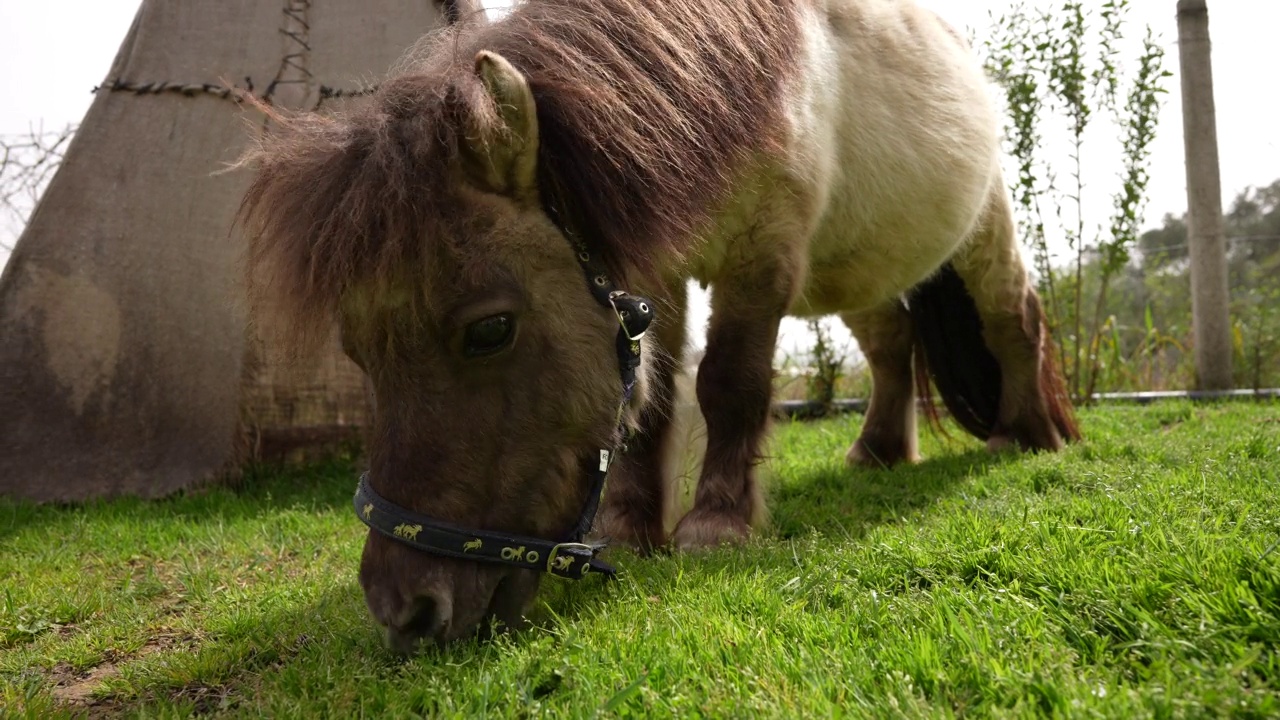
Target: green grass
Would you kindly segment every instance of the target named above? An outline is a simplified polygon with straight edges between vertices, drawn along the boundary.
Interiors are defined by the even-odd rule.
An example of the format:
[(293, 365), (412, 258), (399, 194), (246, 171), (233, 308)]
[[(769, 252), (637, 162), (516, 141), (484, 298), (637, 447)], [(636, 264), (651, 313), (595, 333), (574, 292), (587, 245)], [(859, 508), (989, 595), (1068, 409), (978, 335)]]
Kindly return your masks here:
[(426, 717), (831, 717), (1280, 717), (1280, 550), (1270, 552), (1280, 536), (1280, 406), (1272, 404), (1170, 405), (1082, 412), (1087, 441), (1055, 456), (990, 457), (971, 441), (942, 442), (924, 433), (925, 462), (899, 471), (850, 471), (840, 463), (860, 417), (776, 428), (771, 471), (772, 525), (746, 548), (643, 560), (615, 552), (624, 574), (616, 583), (545, 581), (530, 630), (486, 644), (466, 644), (403, 661), (385, 652), (364, 608), (354, 575), (364, 532), (348, 508), (356, 471), (348, 460), (285, 474), (260, 473), (242, 490), (219, 489), (154, 503), (123, 499), (69, 510), (0, 502), (0, 716), (121, 716)]

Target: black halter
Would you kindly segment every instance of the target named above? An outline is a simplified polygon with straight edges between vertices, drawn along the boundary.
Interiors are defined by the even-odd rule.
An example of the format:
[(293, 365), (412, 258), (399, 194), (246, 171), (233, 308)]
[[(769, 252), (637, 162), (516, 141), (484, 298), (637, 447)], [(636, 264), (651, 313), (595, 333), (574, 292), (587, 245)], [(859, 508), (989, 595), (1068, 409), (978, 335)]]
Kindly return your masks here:
[(604, 269), (571, 233), (565, 233), (573, 245), (593, 298), (603, 306), (612, 310), (619, 321), (616, 348), (622, 393), (617, 415), (617, 441), (612, 449), (599, 449), (598, 464), (593, 457), (590, 467), (592, 483), (576, 526), (561, 542), (496, 532), (467, 529), (401, 508), (375, 492), (368, 483), (367, 472), (361, 475), (353, 501), (357, 515), (366, 525), (392, 539), (426, 552), (458, 558), (499, 563), (545, 572), (564, 578), (578, 579), (592, 573), (614, 576), (616, 569), (594, 557), (608, 545), (604, 542), (587, 544), (582, 541), (591, 528), (604, 492), (608, 471), (618, 452), (625, 449), (627, 430), (622, 416), (633, 395), (641, 353), (641, 340), (656, 315), (649, 300), (616, 289)]

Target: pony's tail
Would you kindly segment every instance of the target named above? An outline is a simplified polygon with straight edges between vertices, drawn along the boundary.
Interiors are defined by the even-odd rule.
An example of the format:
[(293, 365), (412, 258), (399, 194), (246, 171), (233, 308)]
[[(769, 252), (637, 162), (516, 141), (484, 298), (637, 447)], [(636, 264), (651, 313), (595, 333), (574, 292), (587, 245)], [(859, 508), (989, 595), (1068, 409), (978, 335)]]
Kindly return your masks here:
[[(924, 411), (932, 426), (944, 434), (933, 399), (931, 380), (949, 413), (966, 432), (983, 441), (989, 440), (997, 422), (1002, 384), (1002, 369), (985, 342), (978, 310), (962, 279), (948, 262), (934, 275), (915, 288), (907, 299), (914, 332), (915, 380)], [(1080, 434), (1071, 410), (1071, 402), (1064, 389), (1065, 384), (1055, 361), (1052, 341), (1037, 299), (1032, 292), (1028, 299), (1026, 320), (1038, 324), (1041, 342), (1040, 387), (1051, 420), (1064, 440), (1080, 440)]]
[(1028, 293), (1027, 310), (1032, 313), (1040, 325), (1041, 349), (1041, 357), (1039, 377), (1041, 393), (1044, 397), (1050, 418), (1065, 441), (1081, 441), (1082, 435), (1074, 415), (1071, 397), (1067, 388), (1065, 379), (1057, 363), (1058, 350), (1044, 316), (1039, 296), (1033, 291)]
[(917, 392), (923, 403), (927, 417), (935, 428), (941, 430), (930, 382), (935, 386), (948, 412), (965, 431), (983, 441), (988, 440), (997, 420), (1001, 390), (1001, 370), (997, 360), (987, 347), (982, 335), (982, 326), (977, 308), (964, 283), (951, 264), (947, 263), (935, 274), (912, 290), (908, 302), (914, 333)]

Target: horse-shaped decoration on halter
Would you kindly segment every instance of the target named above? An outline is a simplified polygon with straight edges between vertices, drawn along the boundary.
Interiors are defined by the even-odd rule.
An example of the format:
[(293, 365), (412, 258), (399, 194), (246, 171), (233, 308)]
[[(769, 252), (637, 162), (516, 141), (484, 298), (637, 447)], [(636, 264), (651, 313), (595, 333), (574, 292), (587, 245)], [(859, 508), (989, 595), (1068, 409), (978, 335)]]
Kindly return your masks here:
[[(864, 427), (847, 452), (850, 465), (879, 467), (917, 460), (916, 386), (932, 381), (956, 421), (990, 446), (1056, 451), (1078, 435), (1053, 357), (1040, 305), (1019, 255), (1008, 195), (999, 169), (998, 119), (978, 63), (957, 33), (910, 0), (525, 0), (498, 22), (460, 22), (432, 38), (368, 99), (340, 116), (273, 114), (275, 130), (246, 158), (258, 167), (242, 208), (256, 318), (285, 321), (287, 342), (303, 351), (327, 339), (336, 320), (346, 353), (369, 375), (375, 396), (367, 475), (360, 483), (356, 509), (373, 504), (359, 575), (369, 608), (397, 649), (411, 650), (423, 636), (442, 642), (468, 634), (488, 618), (518, 621), (545, 573), (574, 578), (613, 571), (595, 557), (601, 538), (646, 552), (665, 545), (688, 551), (746, 539), (763, 509), (755, 471), (770, 413), (773, 352), (782, 317), (840, 314), (868, 359), (874, 384)], [(670, 438), (673, 385), (685, 338), (686, 284), (691, 277), (711, 287), (711, 315), (695, 390), (706, 423), (706, 450), (693, 507), (668, 533), (663, 521), (663, 451)], [(423, 526), (411, 541), (387, 531), (403, 521)]]

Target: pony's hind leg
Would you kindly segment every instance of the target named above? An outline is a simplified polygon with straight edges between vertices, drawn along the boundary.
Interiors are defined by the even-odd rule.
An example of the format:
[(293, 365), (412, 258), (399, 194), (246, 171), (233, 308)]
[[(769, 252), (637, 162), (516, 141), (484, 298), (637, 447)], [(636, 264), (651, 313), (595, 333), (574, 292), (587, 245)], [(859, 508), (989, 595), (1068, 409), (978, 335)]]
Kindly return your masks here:
[(1051, 348), (1052, 344), (1039, 299), (1019, 255), (1013, 218), (1002, 184), (998, 183), (978, 231), (952, 260), (954, 271), (962, 280), (981, 320), (983, 341), (1000, 368), (1000, 389), (997, 413), (987, 439), (987, 446), (994, 451), (1014, 444), (1025, 450), (1060, 450), (1066, 441), (1080, 438)]
[(676, 375), (682, 363), (686, 328), (687, 288), (681, 280), (672, 280), (661, 295), (650, 295), (657, 307), (657, 318), (651, 334), (659, 347), (650, 349), (654, 368), (649, 377), (648, 401), (642, 412), (637, 432), (628, 442), (627, 450), (615, 460), (597, 526), (613, 543), (628, 545), (640, 553), (648, 553), (665, 543), (665, 495), (668, 489), (662, 466), (671, 434)]
[(849, 464), (867, 467), (889, 467), (901, 462), (917, 462), (918, 456), (914, 377), (912, 372), (913, 336), (910, 314), (899, 299), (894, 300), (869, 310), (841, 315), (842, 319), (852, 332), (868, 362), (872, 376), (871, 398), (861, 433), (848, 452), (846, 460)]

